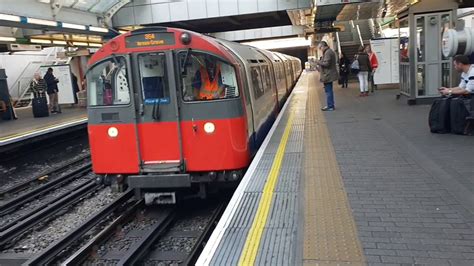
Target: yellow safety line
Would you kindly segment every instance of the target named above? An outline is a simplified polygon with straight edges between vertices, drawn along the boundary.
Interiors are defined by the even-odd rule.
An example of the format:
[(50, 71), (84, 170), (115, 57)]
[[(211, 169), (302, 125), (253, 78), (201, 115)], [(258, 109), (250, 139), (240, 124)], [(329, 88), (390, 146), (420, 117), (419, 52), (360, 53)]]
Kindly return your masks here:
[(45, 130), (51, 128), (60, 126), (80, 121), (80, 120), (87, 119), (87, 117), (83, 117), (81, 118), (80, 118), (69, 121), (64, 122), (57, 124), (50, 125), (33, 129), (33, 130), (26, 131), (24, 132), (11, 134), (3, 137), (0, 137), (0, 141), (3, 141), (8, 139), (27, 135), (38, 131)]
[(273, 193), (276, 185), (288, 139), (291, 128), (293, 117), (292, 113), (290, 113), (284, 132), (277, 151), (265, 186), (259, 204), (258, 208), (243, 249), (239, 261), (239, 265), (254, 265), (262, 236), (269, 214), (273, 196)]

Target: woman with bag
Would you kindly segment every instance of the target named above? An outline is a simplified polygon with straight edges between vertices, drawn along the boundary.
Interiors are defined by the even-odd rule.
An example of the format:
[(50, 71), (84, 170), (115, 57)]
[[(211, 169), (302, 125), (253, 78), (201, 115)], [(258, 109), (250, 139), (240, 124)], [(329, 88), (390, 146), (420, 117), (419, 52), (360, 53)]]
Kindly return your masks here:
[(369, 96), (368, 95), (368, 75), (371, 70), (371, 66), (368, 54), (365, 51), (365, 50), (364, 46), (360, 46), (358, 54), (356, 54), (353, 64), (357, 61), (357, 63), (359, 70), (357, 75), (359, 80), (360, 89), (360, 93), (359, 97)]

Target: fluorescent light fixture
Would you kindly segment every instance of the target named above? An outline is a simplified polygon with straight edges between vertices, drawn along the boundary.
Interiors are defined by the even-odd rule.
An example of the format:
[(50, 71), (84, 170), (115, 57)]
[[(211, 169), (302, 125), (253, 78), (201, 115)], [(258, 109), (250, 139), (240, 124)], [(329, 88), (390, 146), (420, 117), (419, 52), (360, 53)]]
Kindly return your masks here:
[(4, 37), (0, 36), (0, 41), (5, 42), (15, 42), (16, 40), (16, 38), (12, 37)]
[(20, 22), (21, 20), (22, 19), (18, 16), (5, 14), (0, 14), (0, 20), (11, 21), (16, 22)]
[(89, 30), (91, 31), (100, 32), (107, 33), (109, 30), (106, 28), (99, 27), (89, 26)]
[(73, 42), (73, 45), (76, 46), (88, 46), (88, 43), (86, 42)]
[(66, 41), (58, 40), (53, 40), (53, 44), (63, 45), (67, 45), (67, 42)]
[(302, 47), (308, 47), (312, 44), (310, 39), (307, 40), (303, 37), (296, 37), (294, 38), (286, 38), (270, 40), (259, 41), (255, 41), (242, 43), (243, 44), (253, 46), (262, 49), (277, 49), (281, 48)]
[(27, 20), (28, 23), (33, 24), (49, 26), (56, 27), (58, 26), (58, 23), (55, 21), (39, 19), (31, 18), (28, 17)]
[(102, 44), (98, 43), (89, 43), (89, 46), (92, 47), (102, 47)]
[(82, 25), (68, 23), (64, 23), (63, 21), (62, 26), (64, 28), (75, 29), (82, 30), (86, 30), (86, 26)]
[(30, 39), (30, 42), (34, 43), (47, 44), (51, 44), (51, 40), (41, 39)]

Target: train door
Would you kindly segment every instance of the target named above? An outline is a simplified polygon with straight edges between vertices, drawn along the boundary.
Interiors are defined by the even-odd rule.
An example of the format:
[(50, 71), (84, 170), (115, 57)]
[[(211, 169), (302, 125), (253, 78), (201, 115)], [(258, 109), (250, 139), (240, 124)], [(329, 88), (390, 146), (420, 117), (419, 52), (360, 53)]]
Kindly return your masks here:
[(134, 71), (137, 105), (137, 128), (138, 144), (141, 161), (141, 170), (144, 172), (176, 172), (181, 170), (182, 162), (182, 153), (181, 134), (179, 124), (178, 101), (176, 86), (174, 75), (173, 58), (172, 52), (167, 51), (163, 52), (158, 52), (137, 54), (133, 56)]
[(138, 153), (136, 140), (135, 108), (132, 91), (132, 86), (130, 86), (130, 68), (128, 56), (122, 55), (117, 55), (112, 58), (105, 59), (95, 64), (87, 73), (88, 89), (88, 129), (91, 153), (93, 162), (93, 169), (95, 173), (104, 174), (118, 173), (138, 173)]

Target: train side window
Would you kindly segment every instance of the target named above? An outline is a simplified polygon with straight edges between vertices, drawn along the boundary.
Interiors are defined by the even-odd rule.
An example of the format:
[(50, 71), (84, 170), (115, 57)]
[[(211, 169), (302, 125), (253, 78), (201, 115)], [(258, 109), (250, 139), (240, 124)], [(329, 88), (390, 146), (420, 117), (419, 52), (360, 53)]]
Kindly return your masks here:
[(146, 104), (154, 104), (157, 100), (163, 103), (167, 103), (170, 101), (169, 92), (169, 86), (167, 86), (165, 56), (164, 54), (150, 53), (152, 54), (145, 54), (139, 55), (138, 60), (139, 65), (143, 99)]
[(264, 65), (263, 67), (262, 65), (263, 82), (264, 87), (264, 91), (271, 90), (272, 86), (271, 85), (271, 78), (269, 68), (267, 65)]
[(95, 66), (87, 73), (88, 91), (89, 106), (123, 105), (130, 103), (130, 92), (125, 58), (121, 57), (114, 57), (116, 58), (104, 61)]
[(205, 101), (235, 98), (239, 97), (239, 91), (235, 69), (233, 66), (228, 63), (221, 60), (215, 56), (203, 53), (193, 51), (188, 54), (186, 59), (187, 52), (180, 52), (179, 57), (180, 66), (185, 65), (181, 71), (182, 94), (184, 101)]
[(260, 69), (258, 66), (254, 66), (252, 67), (251, 68), (251, 76), (254, 94), (255, 99), (257, 99), (263, 95), (264, 93), (264, 89), (263, 89), (261, 73)]

